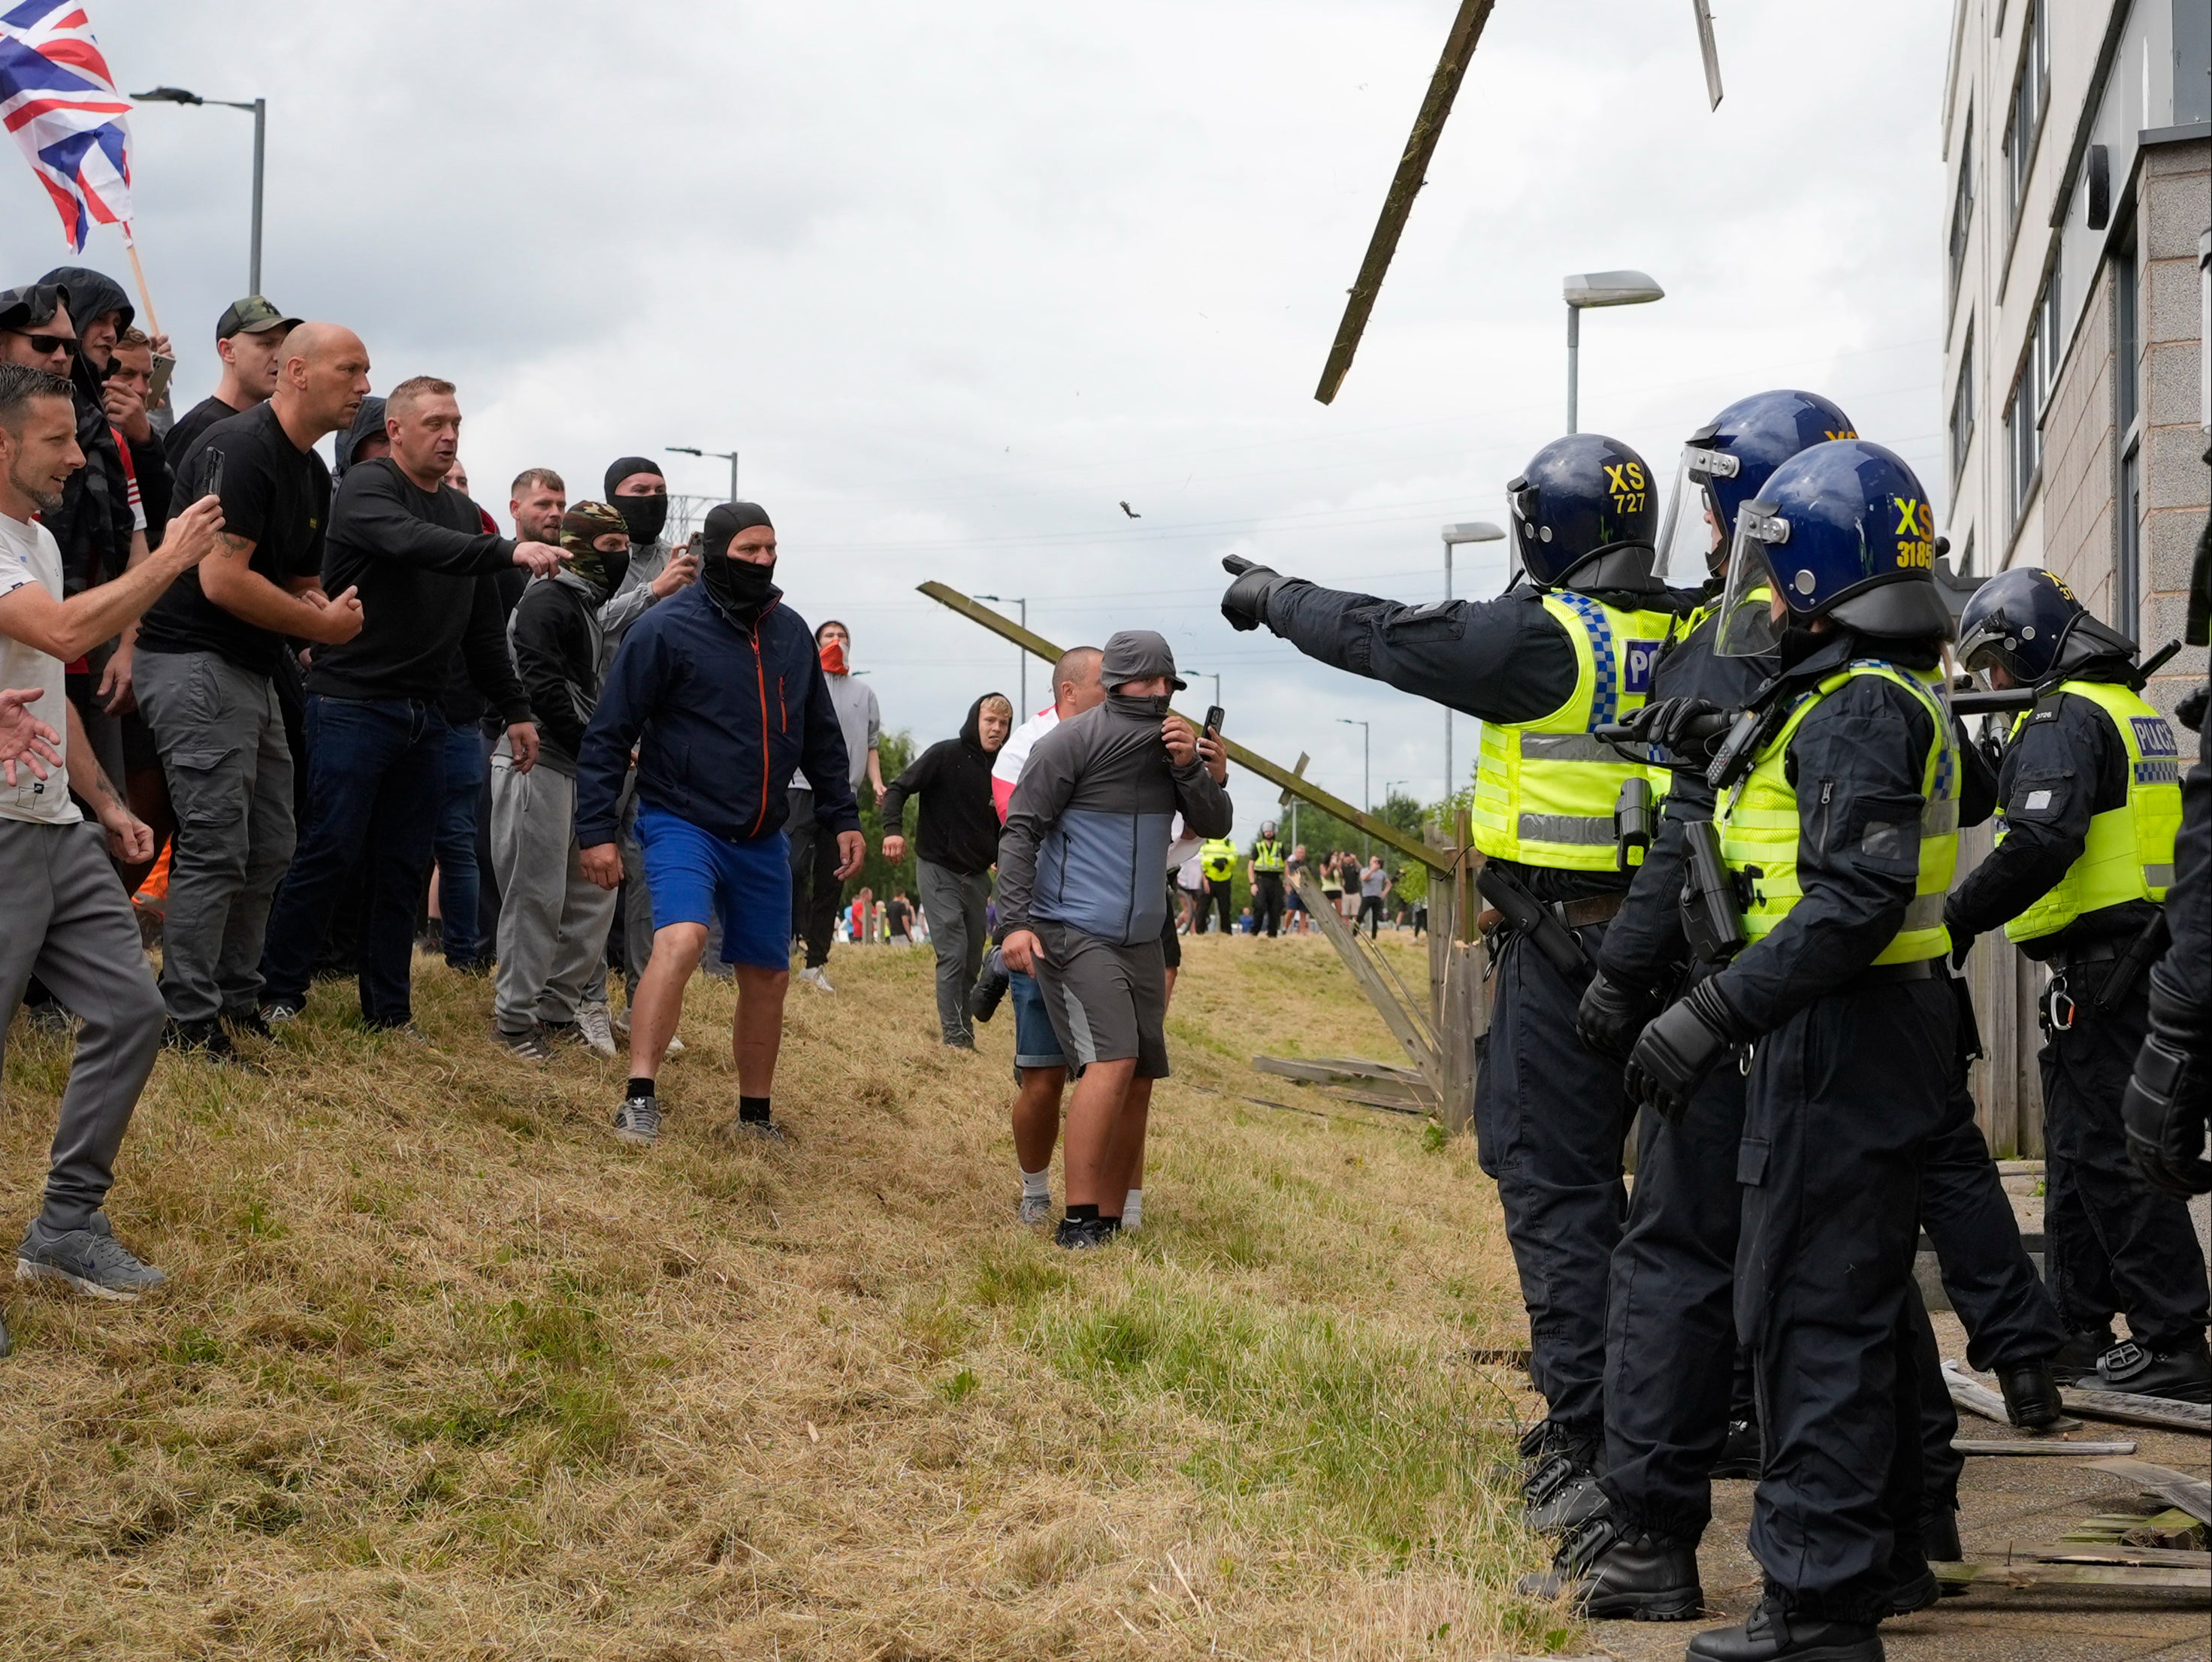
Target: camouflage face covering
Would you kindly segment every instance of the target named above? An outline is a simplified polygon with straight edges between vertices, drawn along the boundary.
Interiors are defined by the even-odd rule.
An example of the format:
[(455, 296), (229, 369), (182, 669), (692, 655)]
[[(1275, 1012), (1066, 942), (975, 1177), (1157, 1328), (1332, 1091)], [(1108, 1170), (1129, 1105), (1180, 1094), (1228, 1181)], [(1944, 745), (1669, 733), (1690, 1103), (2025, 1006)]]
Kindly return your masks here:
[(628, 537), (628, 525), (618, 511), (605, 503), (586, 500), (570, 506), (561, 521), (560, 543), (569, 568), (592, 585), (610, 593), (619, 583), (629, 565), (628, 551), (611, 555), (594, 548), (598, 539), (613, 533)]

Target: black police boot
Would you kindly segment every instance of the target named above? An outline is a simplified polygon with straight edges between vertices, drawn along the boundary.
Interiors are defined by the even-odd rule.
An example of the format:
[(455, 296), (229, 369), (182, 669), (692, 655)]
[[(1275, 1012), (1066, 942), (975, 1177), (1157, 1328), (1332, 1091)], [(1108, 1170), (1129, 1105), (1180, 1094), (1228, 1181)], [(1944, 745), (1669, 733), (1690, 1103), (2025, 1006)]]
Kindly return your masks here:
[(1522, 1578), (1516, 1589), (1525, 1597), (1552, 1598), (1571, 1593), (1577, 1609), (1595, 1620), (1679, 1621), (1694, 1617), (1703, 1606), (1695, 1548), (1644, 1532), (1624, 1537), (1611, 1513), (1604, 1512), (1572, 1532), (1559, 1550), (1549, 1571)]
[(2192, 1404), (2212, 1404), (2212, 1353), (2202, 1335), (2148, 1346), (2130, 1341), (2114, 1347), (2100, 1359), (2094, 1374), (2083, 1380), (2084, 1386), (2104, 1391), (2139, 1394)]
[(1763, 1441), (1759, 1423), (1754, 1419), (1732, 1420), (1729, 1422), (1727, 1436), (1722, 1453), (1708, 1475), (1713, 1479), (1756, 1479), (1761, 1475), (1763, 1463)]
[(2094, 1374), (2100, 1358), (2113, 1347), (2113, 1338), (2108, 1327), (2101, 1331), (2072, 1333), (2058, 1352), (2051, 1359), (2050, 1367), (2055, 1380), (2061, 1385), (2081, 1385)]
[(1687, 1662), (1886, 1662), (1886, 1653), (1874, 1624), (1835, 1622), (1785, 1612), (1779, 1600), (1770, 1592), (1742, 1623), (1735, 1627), (1707, 1630), (1692, 1638), (1686, 1653)]
[(2066, 1404), (2058, 1396), (2058, 1382), (2051, 1371), (2051, 1364), (2039, 1357), (2033, 1361), (1997, 1369), (1997, 1389), (2004, 1392), (2005, 1417), (2025, 1431), (2041, 1431), (2057, 1424), (2066, 1416)]
[(1562, 1535), (1598, 1514), (1607, 1507), (1607, 1498), (1596, 1482), (1595, 1467), (1597, 1447), (1595, 1437), (1573, 1435), (1547, 1419), (1523, 1436), (1519, 1448), (1523, 1458), (1524, 1521), (1532, 1532)]

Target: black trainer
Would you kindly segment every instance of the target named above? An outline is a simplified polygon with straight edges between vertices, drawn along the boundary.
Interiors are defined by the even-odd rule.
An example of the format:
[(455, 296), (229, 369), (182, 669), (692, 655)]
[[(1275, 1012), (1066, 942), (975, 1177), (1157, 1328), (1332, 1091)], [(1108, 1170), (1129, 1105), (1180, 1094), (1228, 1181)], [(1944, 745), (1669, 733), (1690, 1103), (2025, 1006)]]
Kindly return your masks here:
[(2212, 1404), (2212, 1353), (2202, 1334), (2153, 1347), (2130, 1341), (2113, 1347), (2100, 1358), (2094, 1374), (2081, 1380), (2084, 1386), (2099, 1390), (2137, 1394), (2193, 1404)]
[(162, 1041), (165, 1047), (184, 1053), (201, 1055), (204, 1059), (219, 1063), (230, 1061), (235, 1056), (235, 1047), (230, 1036), (219, 1020), (211, 1018), (199, 1021), (180, 1022), (172, 1019), (165, 1024)]
[(2008, 1418), (2014, 1426), (2035, 1431), (2051, 1428), (2064, 1416), (2063, 1404), (2051, 1362), (2040, 1358), (2022, 1364), (2002, 1367), (1996, 1371)]
[(1577, 1610), (1592, 1619), (1668, 1622), (1691, 1619), (1704, 1607), (1695, 1549), (1646, 1533), (1624, 1538), (1609, 1511), (1591, 1519), (1569, 1534), (1558, 1550), (1549, 1571), (1522, 1578), (1516, 1590), (1525, 1597), (1553, 1598), (1571, 1593)]
[(1729, 1423), (1727, 1435), (1721, 1455), (1708, 1474), (1713, 1479), (1759, 1479), (1763, 1467), (1763, 1441), (1759, 1424), (1755, 1420), (1731, 1420)]
[(1119, 1219), (1092, 1217), (1080, 1219), (1063, 1216), (1055, 1231), (1054, 1239), (1055, 1246), (1070, 1250), (1086, 1250), (1107, 1245), (1119, 1232)]
[(234, 1009), (226, 1009), (219, 1018), (235, 1037), (240, 1035), (264, 1040), (273, 1039), (273, 1031), (257, 1006), (245, 1005)]
[(1686, 1662), (1887, 1662), (1884, 1647), (1874, 1624), (1833, 1622), (1785, 1612), (1779, 1600), (1770, 1592), (1741, 1624), (1729, 1628), (1706, 1630), (1692, 1637), (1686, 1649)]
[(985, 958), (981, 974), (968, 995), (968, 1012), (972, 1021), (987, 1022), (992, 1019), (1011, 986), (1011, 979), (998, 949), (994, 947)]

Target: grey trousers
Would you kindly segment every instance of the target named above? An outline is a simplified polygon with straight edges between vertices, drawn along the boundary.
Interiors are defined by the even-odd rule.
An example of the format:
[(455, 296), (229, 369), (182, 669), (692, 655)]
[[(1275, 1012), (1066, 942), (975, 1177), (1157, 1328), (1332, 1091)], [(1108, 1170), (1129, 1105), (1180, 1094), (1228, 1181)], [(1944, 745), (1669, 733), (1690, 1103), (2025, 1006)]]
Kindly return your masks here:
[(33, 974), (82, 1023), (52, 1149), (41, 1220), (51, 1232), (82, 1228), (99, 1209), (112, 1183), (113, 1162), (161, 1042), (163, 1003), (142, 946), (128, 896), (108, 858), (102, 834), (90, 823), (52, 825), (0, 819), (0, 902), (6, 923), (0, 930), (0, 1063), (3, 1063), (7, 1032)]
[(968, 995), (978, 976), (988, 938), (985, 920), (991, 882), (988, 874), (963, 875), (927, 860), (917, 860), (918, 886), (936, 958), (936, 994), (943, 1038), (947, 1041), (973, 1039), (967, 1004)]
[(495, 1014), (501, 1028), (518, 1033), (537, 1022), (570, 1022), (603, 962), (617, 895), (592, 883), (582, 874), (574, 831), (575, 780), (541, 765), (523, 774), (502, 755), (491, 761), (491, 846), (502, 898), (496, 953)]
[(268, 916), (295, 850), (294, 767), (277, 694), (270, 679), (240, 669), (211, 652), (137, 654), (134, 676), (138, 702), (161, 754), (177, 825), (163, 940), (161, 986), (169, 1015), (181, 1022), (254, 1011), (263, 986), (259, 968)]

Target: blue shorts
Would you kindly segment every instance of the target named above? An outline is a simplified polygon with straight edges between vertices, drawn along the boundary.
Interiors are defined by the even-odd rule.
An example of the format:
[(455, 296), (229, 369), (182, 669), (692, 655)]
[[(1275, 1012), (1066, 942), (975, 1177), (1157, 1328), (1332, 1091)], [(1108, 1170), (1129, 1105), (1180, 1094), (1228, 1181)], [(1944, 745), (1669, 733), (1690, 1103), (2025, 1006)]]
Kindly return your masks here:
[(1011, 995), (1015, 1016), (1016, 1070), (1066, 1066), (1066, 1058), (1051, 1022), (1042, 990), (1032, 975), (1010, 971)]
[(655, 930), (681, 922), (708, 926), (718, 915), (722, 925), (722, 958), (725, 962), (779, 970), (788, 970), (792, 890), (787, 837), (782, 830), (741, 842), (726, 841), (666, 810), (641, 807), (635, 822)]

